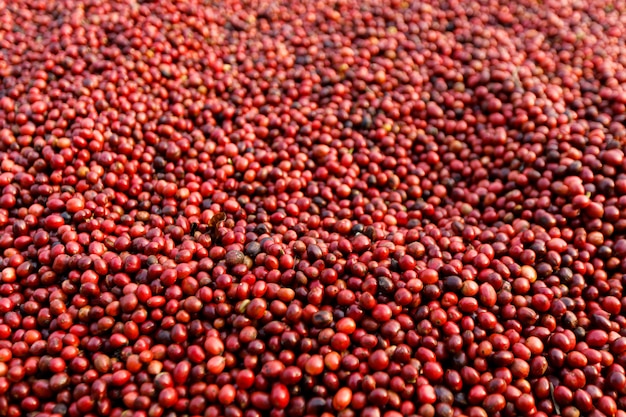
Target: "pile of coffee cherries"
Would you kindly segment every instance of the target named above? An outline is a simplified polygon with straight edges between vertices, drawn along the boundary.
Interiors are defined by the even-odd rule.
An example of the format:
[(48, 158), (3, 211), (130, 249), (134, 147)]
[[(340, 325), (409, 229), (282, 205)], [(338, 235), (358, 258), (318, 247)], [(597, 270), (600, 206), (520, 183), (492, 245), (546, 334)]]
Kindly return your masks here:
[(407, 417), (626, 416), (626, 158), (626, 2), (602, 0), (223, 0), (0, 0), (0, 417)]

